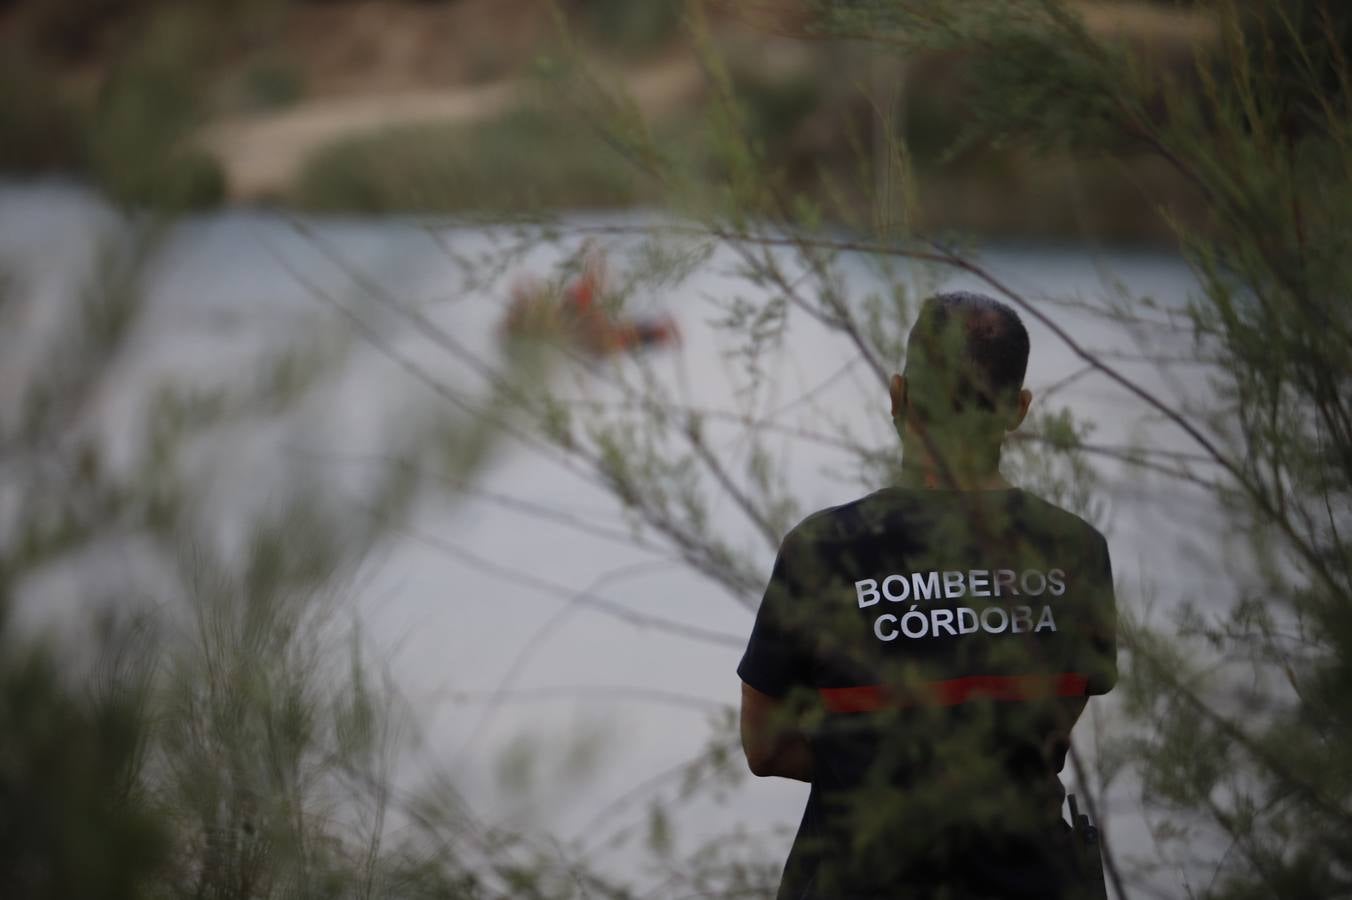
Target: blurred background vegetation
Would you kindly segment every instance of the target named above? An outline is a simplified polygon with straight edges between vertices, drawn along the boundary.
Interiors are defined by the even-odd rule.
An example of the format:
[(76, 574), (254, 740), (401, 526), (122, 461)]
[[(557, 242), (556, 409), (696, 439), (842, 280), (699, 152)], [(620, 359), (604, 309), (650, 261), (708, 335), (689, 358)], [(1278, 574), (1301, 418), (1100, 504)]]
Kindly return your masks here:
[[(1190, 826), (1218, 829), (1237, 851), (1221, 859), (1207, 896), (1346, 896), (1349, 828), (1346, 738), (1349, 643), (1349, 404), (1347, 136), (1352, 6), (1339, 3), (1089, 3), (1045, 28), (994, 16), (980, 3), (709, 2), (704, 33), (691, 36), (684, 4), (611, 0), (313, 0), (0, 0), (0, 169), (8, 178), (76, 177), (128, 212), (128, 235), (69, 301), (59, 338), (0, 404), (0, 462), (20, 487), (0, 534), (0, 735), (23, 735), (0, 746), (0, 893), (7, 897), (630, 897), (558, 850), (478, 822), (447, 784), (396, 792), (388, 773), (402, 741), (398, 700), (331, 612), (357, 565), (378, 547), (411, 504), (410, 461), (438, 460), (442, 478), (471, 478), (497, 437), (482, 421), (398, 436), (368, 502), (380, 513), (354, 529), (336, 525), (317, 498), (300, 490), (227, 554), (195, 514), (191, 459), (221, 423), (286, 410), (338, 364), (288, 356), (261, 365), (258, 383), (148, 397), (139, 456), (111, 467), (81, 418), (93, 392), (132, 345), (147, 260), (175, 215), (236, 203), (330, 212), (510, 213), (704, 203), (735, 225), (761, 214), (770, 227), (842, 226), (885, 243), (900, 235), (946, 233), (1164, 243), (1189, 254), (1203, 285), (1186, 318), (1234, 408), (1179, 413), (1217, 440), (1209, 448), (1230, 479), (1208, 481), (1262, 569), (1221, 623), (1188, 620), (1171, 641), (1138, 629), (1127, 690), (1141, 732), (1117, 749), (1140, 762), (1150, 796), (1182, 825), (1163, 838), (1186, 844)], [(110, 533), (143, 539), (148, 564), (188, 602), (181, 621), (138, 620), (141, 597), (108, 597), (109, 615), (74, 647), (16, 627), (13, 599), (33, 581)], [(666, 528), (675, 546), (745, 593), (754, 579), (693, 509), (673, 518), (684, 473), (716, 463), (689, 428), (689, 458), (645, 460), (634, 436), (673, 427), (668, 407), (652, 402), (653, 420), (611, 433), (597, 426), (598, 462), (550, 408), (539, 436), (595, 468), (634, 513)], [(1190, 693), (1180, 677), (1215, 653), (1280, 688), (1262, 697), (1267, 717), (1216, 714), (1242, 692)], [(838, 326), (859, 326), (861, 354), (884, 361), (905, 325), (903, 301), (885, 328), (843, 304), (824, 274), (809, 307)], [(712, 882), (762, 894), (774, 870), (732, 862)], [(635, 488), (635, 461), (676, 482), (668, 495), (648, 497)], [(732, 309), (756, 341), (775, 328), (775, 311)], [(0, 313), (22, 321), (23, 285), (0, 280)], [(763, 520), (777, 522), (793, 507), (764, 478)], [(663, 809), (653, 806), (648, 842), (660, 856), (671, 843)], [(730, 746), (714, 741), (706, 768), (727, 775)], [(1031, 0), (1008, 10), (1060, 8)]]
[[(0, 8), (0, 172), (74, 174), (128, 201), (199, 207), (231, 200), (279, 202), (323, 210), (457, 212), (545, 205), (609, 208), (652, 203), (651, 174), (620, 162), (602, 136), (573, 111), (538, 101), (562, 50), (553, 17), (561, 13), (616, 87), (652, 79), (652, 90), (634, 92), (640, 111), (665, 148), (718, 179), (705, 113), (709, 87), (685, 69), (700, 64), (682, 24), (682, 3), (567, 0), (557, 6), (526, 0), (250, 0), (240, 3), (145, 0), (7, 0)], [(869, 198), (854, 187), (859, 148), (875, 146), (881, 113), (918, 174), (917, 226), (1023, 236), (1091, 236), (1112, 240), (1165, 241), (1170, 234), (1158, 208), (1198, 225), (1201, 205), (1188, 184), (1146, 152), (1102, 153), (1077, 141), (1073, 127), (1051, 146), (969, 140), (969, 119), (982, 114), (979, 84), (968, 77), (988, 49), (895, 52), (860, 35), (813, 26), (811, 3), (709, 3), (710, 37), (729, 62), (749, 133), (788, 189), (816, 196), (843, 222), (867, 209)], [(1187, 74), (1196, 47), (1218, 40), (1214, 21), (1183, 3), (1088, 4), (1091, 26), (1109, 39), (1139, 48), (1149, 65)], [(468, 106), (443, 116), (413, 108), (434, 95)], [(258, 177), (254, 137), (285, 159)], [(872, 88), (889, 81), (888, 109), (876, 109)], [(303, 134), (305, 116), (328, 116), (326, 125)], [(412, 104), (406, 114), (387, 112), (403, 98)], [(141, 166), (115, 164), (134, 156)], [(428, 163), (445, 158), (445, 172)]]

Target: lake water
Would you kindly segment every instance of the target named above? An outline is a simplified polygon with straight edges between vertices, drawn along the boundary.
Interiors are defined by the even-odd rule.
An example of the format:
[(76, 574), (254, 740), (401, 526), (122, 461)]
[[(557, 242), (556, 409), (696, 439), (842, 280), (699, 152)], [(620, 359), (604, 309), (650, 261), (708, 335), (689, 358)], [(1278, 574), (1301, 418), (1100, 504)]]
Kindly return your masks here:
[[(509, 440), (496, 449), (473, 492), (432, 495), (360, 575), (350, 612), (417, 712), (424, 760), (445, 765), (480, 813), (589, 842), (642, 818), (651, 798), (672, 795), (674, 780), (616, 810), (609, 805), (630, 789), (694, 756), (711, 738), (709, 718), (738, 701), (735, 667), (753, 614), (710, 582), (661, 556), (597, 534), (628, 529), (623, 513), (601, 489), (536, 451)], [(410, 360), (479, 398), (488, 393), (474, 372), (373, 299), (368, 281), (400, 302), (418, 307), (462, 344), (491, 359), (507, 284), (516, 273), (543, 271), (558, 258), (558, 249), (539, 246), (486, 285), (469, 288), (449, 254), (485, 251), (506, 234), (465, 227), (430, 232), (416, 223), (386, 220), (309, 222), (307, 234), (281, 215), (230, 211), (181, 224), (155, 256), (143, 326), (88, 411), (122, 459), (132, 455), (133, 422), (156, 380), (205, 384), (249, 375), (261, 349), (341, 335), (343, 320), (320, 293), (355, 310), (382, 346), (359, 342), (349, 363), (281, 423), (225, 431), (198, 461), (223, 537), (295, 478), (322, 479), (336, 515), (359, 515), (364, 473), (391, 433), (424, 421), (443, 401), (406, 372)], [(785, 429), (841, 430), (883, 441), (890, 428), (885, 393), (844, 340), (799, 316), (767, 366), (773, 388), (747, 401), (726, 334), (713, 326), (718, 299), (757, 291), (735, 273), (731, 251), (724, 247), (677, 288), (638, 295), (639, 305), (675, 315), (683, 332), (682, 346), (648, 357), (653, 373), (690, 407), (775, 415)], [(1165, 612), (1183, 598), (1201, 598), (1224, 582), (1226, 527), (1212, 501), (1197, 490), (1097, 457), (1103, 527), (1110, 540), (1122, 606), (1142, 615), (1149, 602)], [(979, 253), (984, 264), (1087, 347), (1113, 356), (1136, 346), (1123, 328), (1058, 301), (1103, 298), (1116, 282), (1158, 301), (1156, 350), (1186, 357), (1191, 351), (1187, 330), (1165, 320), (1185, 302), (1193, 280), (1180, 258), (1152, 253), (1073, 247), (993, 245)], [(0, 188), (0, 265), (16, 272), (31, 300), (22, 323), (34, 335), (56, 327), (102, 247), (126, 230), (114, 215), (80, 190), (51, 184)], [(1028, 384), (1094, 425), (1093, 443), (1191, 451), (1186, 438), (1153, 415), (1142, 400), (1097, 373), (1066, 380), (1083, 364), (1047, 326), (1026, 315), (1033, 345)], [(686, 848), (742, 824), (785, 851), (807, 790), (779, 779), (746, 780), (718, 802), (703, 798), (676, 812), (677, 837)], [(772, 445), (806, 511), (851, 500), (863, 491), (840, 477), (841, 450), (787, 436)], [(1130, 780), (1110, 792), (1105, 827), (1125, 855), (1148, 857), (1154, 852)], [(568, 593), (588, 591), (623, 608), (728, 635), (728, 643), (697, 641), (568, 604)], [(1197, 367), (1121, 361), (1123, 372), (1163, 398), (1207, 396)], [(711, 511), (767, 574), (773, 553), (725, 500)], [(36, 621), (76, 622), (81, 594), (49, 585), (29, 614)], [(568, 393), (614, 401), (608, 364), (569, 378)], [(733, 471), (743, 471), (748, 447), (737, 433), (713, 431), (714, 449)], [(40, 342), (6, 350), (4, 369), (12, 374), (39, 362)], [(535, 773), (525, 792), (498, 777), (504, 757)], [(636, 216), (570, 219), (575, 227), (637, 223)], [(632, 849), (607, 851), (621, 871), (637, 865)], [(517, 694), (491, 707), (482, 698), (506, 684)], [(1112, 697), (1095, 702), (1105, 722), (1116, 722)], [(861, 263), (848, 276), (860, 291), (871, 278)], [(980, 287), (970, 276), (947, 279), (945, 287)], [(523, 512), (519, 500), (560, 513)], [(1088, 715), (1076, 739), (1090, 743)]]

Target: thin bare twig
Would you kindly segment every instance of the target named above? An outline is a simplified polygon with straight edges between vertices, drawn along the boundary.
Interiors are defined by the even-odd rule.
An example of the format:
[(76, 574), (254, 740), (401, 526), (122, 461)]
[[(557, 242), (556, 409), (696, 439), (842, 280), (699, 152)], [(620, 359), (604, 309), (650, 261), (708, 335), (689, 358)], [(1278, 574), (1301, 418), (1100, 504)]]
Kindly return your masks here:
[(576, 592), (566, 586), (524, 572), (518, 567), (496, 563), (447, 540), (405, 527), (398, 527), (401, 533), (457, 559), (474, 569), (540, 592), (572, 601), (643, 629), (650, 629), (713, 645), (743, 649), (746, 641), (741, 636), (690, 625), (673, 620), (636, 611), (608, 599), (589, 593)]

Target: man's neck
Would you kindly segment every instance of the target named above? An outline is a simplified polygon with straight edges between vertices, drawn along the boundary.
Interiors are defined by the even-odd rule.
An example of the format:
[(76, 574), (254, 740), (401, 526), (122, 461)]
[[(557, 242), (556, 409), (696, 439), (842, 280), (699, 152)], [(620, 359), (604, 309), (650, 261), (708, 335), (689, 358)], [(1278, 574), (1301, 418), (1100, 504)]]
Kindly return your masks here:
[(915, 465), (903, 461), (900, 486), (910, 489), (924, 490), (991, 491), (1008, 489), (1012, 487), (997, 468), (973, 471), (951, 466), (941, 467), (931, 459), (927, 458)]

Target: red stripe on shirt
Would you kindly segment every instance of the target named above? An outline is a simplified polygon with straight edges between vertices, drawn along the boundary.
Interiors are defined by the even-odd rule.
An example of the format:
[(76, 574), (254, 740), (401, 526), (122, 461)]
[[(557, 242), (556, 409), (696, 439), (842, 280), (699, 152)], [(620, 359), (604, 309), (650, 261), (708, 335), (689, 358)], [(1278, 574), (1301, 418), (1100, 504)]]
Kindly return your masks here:
[(978, 675), (916, 685), (899, 695), (883, 685), (869, 685), (839, 688), (821, 688), (819, 692), (828, 711), (836, 713), (871, 712), (889, 708), (901, 708), (928, 703), (939, 706), (956, 706), (978, 698), (999, 701), (1021, 701), (1050, 696), (1069, 697), (1086, 695), (1088, 676), (1075, 673), (1055, 675)]

